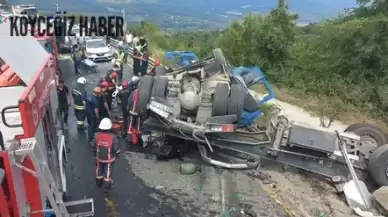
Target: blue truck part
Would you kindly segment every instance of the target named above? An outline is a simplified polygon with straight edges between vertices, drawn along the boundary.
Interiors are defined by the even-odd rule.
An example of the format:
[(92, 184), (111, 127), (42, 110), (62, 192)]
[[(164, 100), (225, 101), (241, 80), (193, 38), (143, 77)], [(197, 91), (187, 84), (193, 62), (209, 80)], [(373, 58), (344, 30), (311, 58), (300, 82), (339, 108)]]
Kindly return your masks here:
[[(258, 108), (262, 105), (270, 100), (275, 98), (275, 94), (271, 86), (265, 76), (263, 72), (259, 67), (255, 66), (256, 67), (237, 67), (232, 70), (232, 75), (241, 77), (245, 84), (246, 91), (250, 94), (248, 89), (253, 85), (264, 85), (267, 92), (262, 98), (256, 101)], [(254, 123), (257, 119), (261, 117), (262, 113), (259, 109), (255, 111), (251, 112), (244, 110), (242, 115), (239, 121), (239, 125), (243, 127), (248, 126)]]
[(199, 61), (199, 58), (193, 52), (187, 51), (169, 51), (165, 53), (165, 58), (168, 60), (172, 60), (176, 65), (180, 67), (184, 67), (193, 63), (194, 62)]

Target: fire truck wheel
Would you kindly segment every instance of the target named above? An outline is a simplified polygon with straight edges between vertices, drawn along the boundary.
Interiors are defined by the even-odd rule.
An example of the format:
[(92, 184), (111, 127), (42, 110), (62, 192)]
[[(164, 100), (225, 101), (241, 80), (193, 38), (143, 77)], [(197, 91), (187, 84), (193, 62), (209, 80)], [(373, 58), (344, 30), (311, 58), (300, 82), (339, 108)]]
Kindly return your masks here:
[(163, 66), (157, 66), (155, 69), (155, 75), (158, 76), (165, 75), (166, 73), (166, 68)]
[(227, 107), (229, 116), (230, 115), (237, 115), (237, 120), (239, 121), (243, 111), (243, 107), (245, 95), (245, 91), (243, 86), (239, 84), (232, 84), (231, 86), (229, 99), (228, 103), (228, 107)]
[(229, 85), (226, 83), (218, 83), (216, 86), (214, 95), (213, 99), (213, 116), (223, 116), (227, 114), (227, 110), (229, 97)]
[(147, 104), (149, 103), (151, 96), (152, 86), (153, 88), (154, 77), (152, 76), (146, 75), (142, 77), (139, 82), (138, 93), (139, 91), (138, 97), (138, 101), (135, 108), (137, 113), (141, 116), (145, 116), (147, 113)]
[(371, 176), (376, 183), (380, 186), (387, 186), (388, 184), (388, 144), (387, 144), (378, 148), (372, 155), (368, 163), (368, 171)]
[(160, 77), (158, 76), (154, 78), (154, 82), (153, 84), (151, 97), (165, 98), (167, 94), (168, 77)]
[(366, 123), (357, 123), (347, 127), (344, 132), (352, 132), (361, 137), (361, 143), (360, 154), (363, 159), (368, 159), (370, 158), (372, 153), (379, 147), (384, 145), (387, 144), (387, 139), (385, 133), (379, 128), (373, 125)]

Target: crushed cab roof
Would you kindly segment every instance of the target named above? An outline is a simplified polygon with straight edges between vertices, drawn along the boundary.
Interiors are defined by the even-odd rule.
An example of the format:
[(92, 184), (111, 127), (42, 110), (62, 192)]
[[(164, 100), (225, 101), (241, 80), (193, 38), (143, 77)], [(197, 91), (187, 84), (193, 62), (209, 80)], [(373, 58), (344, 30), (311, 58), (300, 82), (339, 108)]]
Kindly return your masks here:
[(23, 82), (28, 85), (32, 80), (34, 76), (41, 68), (44, 63), (49, 56), (47, 52), (34, 37), (30, 36), (11, 36), (11, 29), (9, 23), (0, 24), (0, 57), (9, 65), (10, 65)]

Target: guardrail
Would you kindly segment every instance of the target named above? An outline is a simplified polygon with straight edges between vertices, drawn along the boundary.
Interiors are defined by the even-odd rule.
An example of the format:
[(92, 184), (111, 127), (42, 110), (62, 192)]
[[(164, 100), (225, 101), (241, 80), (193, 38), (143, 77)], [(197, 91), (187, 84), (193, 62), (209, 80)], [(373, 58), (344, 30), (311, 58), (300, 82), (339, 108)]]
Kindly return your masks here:
[[(112, 38), (109, 38), (109, 44), (114, 47), (117, 48), (118, 48), (118, 45), (120, 41)], [(151, 68), (155, 65), (155, 60), (153, 58), (149, 57), (148, 63)], [(128, 50), (128, 52), (132, 57), (133, 53), (133, 48), (130, 47)]]

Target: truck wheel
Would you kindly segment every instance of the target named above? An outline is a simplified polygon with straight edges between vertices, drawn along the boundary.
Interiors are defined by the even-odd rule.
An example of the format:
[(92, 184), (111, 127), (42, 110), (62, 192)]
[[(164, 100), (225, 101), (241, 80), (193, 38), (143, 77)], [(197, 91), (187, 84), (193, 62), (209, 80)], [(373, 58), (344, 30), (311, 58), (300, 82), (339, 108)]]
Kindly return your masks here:
[(154, 80), (153, 76), (144, 75), (141, 79), (140, 78), (138, 89), (138, 101), (136, 105), (136, 112), (141, 116), (143, 116), (147, 114), (147, 104), (149, 103), (151, 96), (151, 92), (153, 85)]
[(347, 127), (344, 132), (352, 132), (361, 137), (361, 144), (360, 153), (364, 158), (365, 159), (369, 159), (369, 158), (374, 151), (379, 147), (384, 145), (387, 143), (387, 139), (383, 131), (377, 127), (373, 125), (366, 123), (357, 123)]
[(166, 73), (166, 68), (163, 66), (157, 66), (155, 69), (155, 75), (158, 76), (165, 75)]
[(219, 48), (215, 48), (213, 51), (213, 56), (215, 60), (215, 61), (219, 66), (226, 67), (227, 63), (224, 55), (221, 49)]
[(388, 144), (387, 144), (378, 148), (371, 156), (368, 165), (368, 171), (371, 176), (376, 183), (380, 186), (387, 186), (388, 184)]
[(245, 92), (244, 87), (239, 84), (232, 84), (231, 86), (229, 99), (227, 108), (229, 116), (230, 115), (237, 115), (237, 120), (239, 121), (243, 111), (243, 106), (244, 102)]
[(222, 116), (227, 115), (227, 111), (229, 96), (229, 85), (226, 83), (218, 83), (216, 86), (214, 95), (213, 106), (213, 116)]
[(167, 94), (168, 77), (160, 77), (158, 76), (154, 78), (154, 82), (153, 84), (151, 97), (165, 98)]

